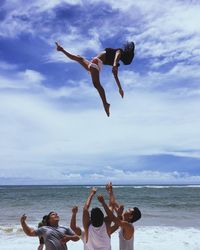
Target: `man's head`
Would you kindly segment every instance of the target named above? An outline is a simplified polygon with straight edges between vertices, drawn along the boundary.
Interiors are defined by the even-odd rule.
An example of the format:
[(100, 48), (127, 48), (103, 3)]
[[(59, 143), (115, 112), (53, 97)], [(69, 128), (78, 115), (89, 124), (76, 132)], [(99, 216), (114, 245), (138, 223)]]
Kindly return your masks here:
[(137, 208), (139, 207), (133, 207), (135, 208), (131, 208), (125, 211), (123, 215), (124, 219), (125, 220), (131, 223), (135, 222), (141, 218), (141, 213), (139, 209)]
[(57, 213), (53, 211), (52, 211), (47, 215), (46, 220), (46, 225), (49, 226), (53, 226), (58, 225), (59, 219), (59, 217)]
[(91, 223), (94, 227), (98, 227), (102, 226), (104, 219), (104, 215), (100, 208), (96, 207), (97, 208), (93, 208), (91, 211)]

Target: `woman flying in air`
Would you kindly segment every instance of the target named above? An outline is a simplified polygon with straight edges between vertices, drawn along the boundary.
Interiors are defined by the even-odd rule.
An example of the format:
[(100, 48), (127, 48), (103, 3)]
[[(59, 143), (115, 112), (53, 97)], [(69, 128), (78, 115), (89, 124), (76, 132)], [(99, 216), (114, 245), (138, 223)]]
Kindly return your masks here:
[(72, 54), (67, 51), (56, 42), (57, 50), (63, 53), (70, 59), (76, 61), (82, 65), (86, 70), (90, 72), (92, 80), (94, 86), (97, 90), (100, 96), (103, 103), (104, 108), (107, 115), (107, 116), (111, 115), (109, 111), (110, 105), (107, 101), (104, 89), (101, 84), (100, 81), (100, 72), (103, 64), (112, 66), (112, 72), (119, 90), (119, 93), (123, 99), (124, 93), (120, 83), (118, 76), (118, 73), (119, 61), (122, 61), (124, 65), (127, 65), (131, 63), (133, 59), (134, 55), (135, 46), (133, 42), (128, 42), (125, 44), (123, 49), (121, 48), (107, 48), (95, 57), (90, 61), (78, 55), (76, 55)]

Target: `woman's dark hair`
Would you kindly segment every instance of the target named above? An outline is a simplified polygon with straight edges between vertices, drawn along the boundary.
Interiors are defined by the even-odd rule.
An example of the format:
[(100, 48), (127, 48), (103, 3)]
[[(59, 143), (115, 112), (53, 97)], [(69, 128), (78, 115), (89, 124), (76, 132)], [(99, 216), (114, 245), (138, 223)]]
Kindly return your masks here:
[(47, 227), (48, 226), (50, 226), (50, 217), (53, 212), (54, 214), (54, 211), (52, 211), (47, 215), (46, 214), (46, 219), (45, 219)]
[(126, 65), (130, 64), (132, 61), (134, 57), (135, 46), (134, 42), (126, 42), (128, 43), (124, 44), (124, 47), (121, 55), (121, 59), (120, 60)]
[(139, 207), (135, 207), (132, 209), (134, 209), (132, 213), (133, 213), (133, 216), (131, 220), (130, 221), (131, 223), (135, 222), (141, 218), (141, 211), (137, 208)]
[(102, 226), (104, 219), (104, 215), (100, 208), (96, 207), (97, 208), (93, 208), (91, 211), (91, 223), (94, 227), (98, 227)]
[(47, 216), (49, 215), (44, 215), (42, 221), (43, 226), (46, 226), (47, 224)]

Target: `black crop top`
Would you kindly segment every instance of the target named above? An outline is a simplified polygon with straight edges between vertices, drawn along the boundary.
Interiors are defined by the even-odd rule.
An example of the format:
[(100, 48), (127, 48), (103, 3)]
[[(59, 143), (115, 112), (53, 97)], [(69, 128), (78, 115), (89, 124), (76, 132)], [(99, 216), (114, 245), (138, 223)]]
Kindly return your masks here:
[[(104, 60), (103, 64), (108, 65), (114, 66), (113, 65), (115, 57), (116, 51), (121, 50), (119, 51), (124, 51), (120, 48), (115, 49), (111, 48), (106, 48), (105, 51), (106, 51), (105, 58), (105, 62)], [(119, 64), (119, 62), (117, 66), (121, 65)]]

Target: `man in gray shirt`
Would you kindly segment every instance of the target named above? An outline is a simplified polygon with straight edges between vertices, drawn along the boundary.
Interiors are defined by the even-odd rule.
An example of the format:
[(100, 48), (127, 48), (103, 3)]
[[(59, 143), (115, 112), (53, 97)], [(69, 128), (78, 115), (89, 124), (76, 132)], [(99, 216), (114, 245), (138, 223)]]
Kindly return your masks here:
[(46, 249), (47, 250), (67, 250), (67, 247), (65, 243), (71, 240), (74, 241), (78, 241), (79, 237), (72, 232), (69, 228), (63, 227), (58, 225), (59, 221), (59, 217), (57, 213), (55, 212), (50, 212), (47, 216), (46, 222), (47, 226), (43, 226), (37, 229), (30, 228), (27, 224), (26, 222), (27, 216), (24, 214), (21, 218), (21, 224), (24, 232), (29, 236), (43, 236)]

